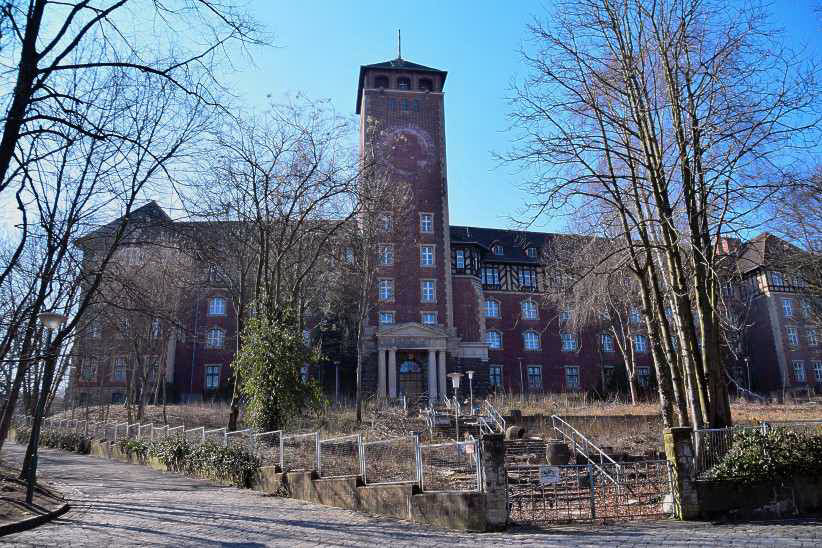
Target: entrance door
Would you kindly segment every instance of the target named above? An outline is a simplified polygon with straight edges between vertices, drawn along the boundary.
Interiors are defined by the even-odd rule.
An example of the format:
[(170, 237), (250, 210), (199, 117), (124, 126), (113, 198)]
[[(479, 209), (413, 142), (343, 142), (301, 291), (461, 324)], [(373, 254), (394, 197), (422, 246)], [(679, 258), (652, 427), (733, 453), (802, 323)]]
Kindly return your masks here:
[(400, 394), (405, 394), (409, 400), (413, 400), (426, 393), (424, 370), (419, 359), (412, 354), (403, 357), (398, 367), (399, 377), (399, 390)]

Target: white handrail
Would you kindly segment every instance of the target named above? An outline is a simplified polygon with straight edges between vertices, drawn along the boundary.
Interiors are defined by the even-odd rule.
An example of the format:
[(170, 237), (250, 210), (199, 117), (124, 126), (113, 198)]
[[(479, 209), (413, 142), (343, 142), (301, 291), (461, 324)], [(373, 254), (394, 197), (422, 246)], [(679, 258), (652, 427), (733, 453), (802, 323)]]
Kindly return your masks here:
[[(556, 431), (572, 443), (574, 450), (588, 460), (606, 477), (616, 485), (620, 485), (619, 481), (615, 479), (598, 463), (589, 455), (589, 451), (592, 450), (600, 455), (600, 462), (607, 461), (615, 467), (618, 477), (622, 476), (622, 466), (604, 452), (581, 433), (557, 415), (552, 415), (552, 425)], [(570, 430), (570, 434), (562, 429)]]

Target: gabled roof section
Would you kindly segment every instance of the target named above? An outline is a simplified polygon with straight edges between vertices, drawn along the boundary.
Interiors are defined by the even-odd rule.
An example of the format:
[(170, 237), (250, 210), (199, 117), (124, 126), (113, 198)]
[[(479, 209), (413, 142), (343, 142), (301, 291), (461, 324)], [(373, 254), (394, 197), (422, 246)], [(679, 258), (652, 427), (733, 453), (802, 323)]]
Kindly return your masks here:
[[(478, 227), (458, 226), (450, 226), (450, 234), (451, 242), (478, 246), (490, 253), (492, 244), (500, 244), (503, 248), (503, 256), (490, 254), (485, 260), (492, 262), (540, 264), (542, 260), (540, 256), (548, 243), (555, 239), (564, 236), (560, 234)], [(527, 247), (535, 247), (537, 251), (537, 258), (529, 257), (526, 251)]]
[(758, 268), (777, 269), (793, 256), (805, 253), (801, 249), (778, 237), (767, 232), (759, 235), (749, 241), (742, 244), (739, 252), (738, 267), (740, 272), (744, 274)]
[(443, 86), (448, 72), (408, 61), (399, 57), (392, 60), (366, 65), (362, 65), (360, 68), (355, 112), (359, 114), (361, 110), (362, 91), (364, 87), (365, 73), (368, 70), (413, 72), (437, 74), (441, 75)]
[(94, 238), (112, 235), (122, 223), (125, 218), (128, 217), (127, 233), (127, 237), (134, 237), (136, 232), (143, 228), (156, 227), (161, 226), (166, 227), (171, 226), (174, 222), (156, 202), (153, 200), (134, 210), (127, 216), (123, 215), (112, 221), (100, 227), (77, 241), (80, 243), (90, 240)]

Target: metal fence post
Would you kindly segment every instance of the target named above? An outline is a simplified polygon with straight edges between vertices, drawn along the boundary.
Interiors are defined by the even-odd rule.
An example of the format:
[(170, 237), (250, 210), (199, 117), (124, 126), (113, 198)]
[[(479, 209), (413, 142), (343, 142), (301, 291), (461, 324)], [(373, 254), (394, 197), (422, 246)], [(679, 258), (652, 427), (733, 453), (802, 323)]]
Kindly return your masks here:
[(478, 439), (474, 441), (474, 451), (476, 472), (477, 488), (478, 493), (483, 491), (482, 487), (483, 483), (481, 470), (482, 470), (481, 464), (482, 462), (480, 452), (481, 446)]
[(592, 520), (596, 519), (595, 500), (595, 480), (593, 474), (593, 467), (590, 462), (587, 466), (590, 490), (590, 504), (591, 518)]
[(279, 431), (279, 435), (280, 453), (279, 458), (280, 456), (280, 466), (281, 472), (285, 472), (284, 461), (284, 443), (282, 431)]
[(315, 432), (315, 448), (316, 468), (318, 477), (322, 477), (321, 470), (321, 453), (320, 436), (319, 432)]
[(363, 483), (365, 483), (365, 461), (364, 448), (362, 438), (362, 434), (357, 434), (358, 450), (359, 461), (360, 465), (360, 469), (361, 475), (363, 479)]
[(423, 472), (422, 468), (421, 447), (419, 441), (419, 434), (414, 434), (415, 444), (415, 450), (416, 472), (416, 481), (420, 489), (424, 491), (423, 484)]

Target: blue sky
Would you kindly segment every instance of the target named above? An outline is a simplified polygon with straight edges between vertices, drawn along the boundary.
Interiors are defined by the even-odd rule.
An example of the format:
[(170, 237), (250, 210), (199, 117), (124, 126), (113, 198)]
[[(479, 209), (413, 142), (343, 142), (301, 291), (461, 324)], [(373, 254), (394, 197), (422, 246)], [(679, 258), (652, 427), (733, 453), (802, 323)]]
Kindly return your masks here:
[[(506, 132), (509, 106), (506, 100), (511, 80), (523, 73), (518, 50), (527, 37), (525, 27), (534, 15), (545, 14), (546, 2), (435, 1), (419, 0), (414, 2), (334, 1), (276, 2), (268, 0), (253, 0), (249, 5), (256, 18), (265, 25), (277, 47), (253, 50), (254, 66), (235, 74), (235, 88), (250, 105), (265, 105), (267, 94), (275, 101), (300, 91), (312, 99), (329, 99), (340, 114), (353, 116), (359, 66), (397, 57), (396, 32), (402, 29), (404, 59), (449, 71), (445, 92), (446, 132), (451, 223), (507, 228), (526, 200), (516, 187), (521, 178), (510, 166), (499, 166), (491, 152), (507, 150), (511, 134)], [(814, 55), (820, 52), (819, 36), (822, 26), (812, 7), (821, 3), (807, 0), (778, 0), (772, 4), (774, 23), (789, 30), (785, 39), (792, 48), (808, 46)], [(562, 230), (562, 222), (547, 220), (543, 229)]]

